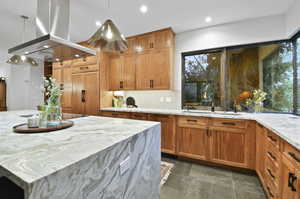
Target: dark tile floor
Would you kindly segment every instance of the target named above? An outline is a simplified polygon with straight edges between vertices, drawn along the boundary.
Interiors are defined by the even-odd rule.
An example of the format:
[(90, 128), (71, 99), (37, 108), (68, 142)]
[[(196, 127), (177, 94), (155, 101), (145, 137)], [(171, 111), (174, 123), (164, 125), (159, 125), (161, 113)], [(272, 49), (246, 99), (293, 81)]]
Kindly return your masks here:
[(174, 163), (175, 165), (166, 183), (161, 190), (161, 199), (265, 199), (265, 196), (257, 176), (253, 175), (244, 174), (223, 169), (206, 166), (168, 158), (162, 158), (163, 161)]

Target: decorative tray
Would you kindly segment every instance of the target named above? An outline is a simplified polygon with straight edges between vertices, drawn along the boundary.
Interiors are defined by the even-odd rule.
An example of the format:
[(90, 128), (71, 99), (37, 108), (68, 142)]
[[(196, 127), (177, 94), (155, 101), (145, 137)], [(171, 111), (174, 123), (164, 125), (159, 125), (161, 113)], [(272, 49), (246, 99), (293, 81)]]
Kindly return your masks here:
[(48, 132), (55, 131), (68, 128), (72, 126), (73, 126), (74, 122), (73, 121), (69, 121), (66, 120), (62, 121), (60, 125), (54, 126), (49, 126), (46, 128), (29, 128), (27, 124), (27, 123), (14, 126), (13, 129), (14, 132), (17, 133), (27, 134), (34, 133), (44, 133)]

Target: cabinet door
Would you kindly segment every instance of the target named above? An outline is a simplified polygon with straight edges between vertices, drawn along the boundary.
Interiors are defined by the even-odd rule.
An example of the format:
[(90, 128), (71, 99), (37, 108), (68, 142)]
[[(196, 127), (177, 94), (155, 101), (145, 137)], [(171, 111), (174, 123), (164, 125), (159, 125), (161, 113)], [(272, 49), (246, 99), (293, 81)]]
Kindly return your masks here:
[(121, 84), (124, 84), (121, 79), (122, 71), (122, 61), (121, 57), (116, 55), (116, 56), (111, 57), (110, 70), (110, 90), (119, 90), (123, 89), (123, 85)]
[(281, 193), (281, 198), (284, 199), (299, 199), (299, 181), (300, 181), (297, 176), (296, 170), (294, 166), (291, 161), (286, 158), (284, 154), (282, 157), (282, 163), (281, 186), (282, 186)]
[(98, 115), (99, 109), (99, 79), (97, 71), (96, 73), (88, 73), (84, 74), (84, 91), (83, 98), (85, 109), (85, 114), (90, 115)]
[(207, 129), (195, 128), (185, 128), (179, 127), (177, 132), (177, 136), (178, 154), (179, 155), (187, 157), (192, 158), (203, 160), (207, 159), (208, 150), (209, 148), (208, 149)]
[(150, 60), (150, 67), (151, 71), (146, 75), (149, 75), (151, 81), (151, 88), (155, 90), (155, 89), (160, 90), (166, 90), (170, 89), (170, 53), (169, 49), (165, 49), (163, 50), (157, 50), (152, 52)]
[(62, 78), (62, 69), (60, 68), (56, 69), (53, 69), (52, 77), (56, 79), (56, 81), (58, 84), (62, 84), (63, 83)]
[(258, 174), (262, 181), (265, 181), (265, 168), (266, 150), (266, 137), (265, 133), (266, 133), (264, 129), (261, 125), (257, 124), (256, 129), (256, 170)]
[(62, 99), (62, 108), (65, 109), (71, 109), (72, 105), (72, 71), (71, 67), (66, 67), (68, 68), (63, 68), (63, 75), (62, 73), (63, 79), (63, 85), (62, 90), (63, 88)]
[(136, 50), (136, 44), (137, 46), (136, 42), (136, 38), (134, 36), (133, 38), (129, 38), (127, 39), (128, 45), (128, 50), (127, 50), (123, 53), (128, 54), (134, 54)]
[(161, 123), (161, 151), (165, 153), (174, 154), (176, 154), (176, 146), (175, 142), (176, 142), (175, 123), (175, 118), (174, 116), (162, 115), (151, 115), (150, 118), (151, 121), (156, 121)]
[(170, 30), (162, 30), (164, 31), (159, 31), (154, 33), (155, 40), (154, 41), (154, 48), (157, 49), (168, 48), (172, 47), (173, 43), (173, 32)]
[(126, 55), (122, 56), (122, 69), (121, 80), (123, 83), (123, 90), (134, 90), (135, 88), (135, 81), (136, 83), (135, 74), (135, 66), (136, 68), (135, 61), (135, 56), (133, 55)]
[(136, 49), (138, 53), (145, 51), (150, 50), (154, 48), (154, 34), (145, 34), (147, 35), (138, 36), (136, 41), (137, 45), (137, 48)]
[(248, 147), (246, 146), (247, 140), (250, 142), (247, 138), (247, 134), (245, 130), (226, 128), (212, 128), (209, 133), (210, 137), (211, 149), (211, 161), (218, 163), (239, 167), (243, 167), (247, 168), (248, 166), (247, 158), (248, 152)]
[(151, 81), (149, 81), (154, 79), (153, 74), (152, 76), (153, 71), (151, 68), (150, 62), (151, 58), (151, 53), (147, 52), (139, 54), (138, 54), (136, 58), (136, 89), (139, 90), (147, 90), (151, 89)]
[(73, 74), (72, 77), (72, 112), (78, 114), (84, 114), (84, 107), (83, 100), (84, 82), (84, 76), (81, 74)]

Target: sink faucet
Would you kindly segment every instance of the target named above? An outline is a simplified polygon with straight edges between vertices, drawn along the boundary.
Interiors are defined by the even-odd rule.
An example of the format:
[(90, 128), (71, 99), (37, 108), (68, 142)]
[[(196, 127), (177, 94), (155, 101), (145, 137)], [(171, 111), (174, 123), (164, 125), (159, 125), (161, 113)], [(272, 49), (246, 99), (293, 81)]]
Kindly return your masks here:
[(212, 100), (211, 107), (211, 112), (215, 112), (214, 100), (213, 102)]

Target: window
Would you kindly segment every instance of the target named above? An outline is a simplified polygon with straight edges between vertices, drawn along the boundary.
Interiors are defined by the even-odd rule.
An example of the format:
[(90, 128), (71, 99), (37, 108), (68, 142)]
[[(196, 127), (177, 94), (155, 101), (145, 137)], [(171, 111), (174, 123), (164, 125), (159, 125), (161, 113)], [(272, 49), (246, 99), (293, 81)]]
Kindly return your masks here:
[(270, 54), (262, 60), (263, 74), (263, 89), (267, 94), (266, 99), (264, 103), (264, 107), (266, 112), (285, 112), (289, 113), (293, 112), (293, 58), (292, 44), (288, 42), (276, 46)]
[[(213, 102), (216, 107), (225, 110), (233, 110), (235, 104), (239, 104), (242, 111), (247, 111), (245, 96), (249, 96), (254, 89), (260, 89), (267, 93), (266, 99), (263, 105), (263, 112), (279, 112), (292, 113), (294, 102), (294, 89), (293, 44), (289, 40), (282, 42), (275, 42), (271, 43), (250, 45), (243, 47), (232, 47), (226, 48), (216, 51), (203, 51), (199, 53), (193, 53), (183, 54), (183, 68), (182, 91), (183, 107), (191, 106), (197, 109), (201, 109), (209, 107)], [(300, 97), (300, 54), (298, 60), (298, 94)], [(298, 39), (298, 44), (297, 52), (300, 53), (300, 39)], [(300, 105), (300, 98), (297, 103)]]
[(183, 56), (184, 61), (183, 68), (183, 107), (191, 106), (195, 108), (202, 109), (206, 107), (211, 107), (212, 103), (217, 107), (221, 105), (221, 92), (220, 88), (221, 62), (222, 51), (216, 51), (212, 52), (206, 52)]
[(297, 62), (296, 60), (297, 65), (296, 67), (297, 73), (296, 78), (297, 76), (297, 82), (296, 80), (297, 84), (296, 89), (297, 96), (296, 100), (297, 98), (297, 104), (296, 113), (299, 114), (300, 114), (300, 37), (299, 37), (296, 42), (296, 58)]

